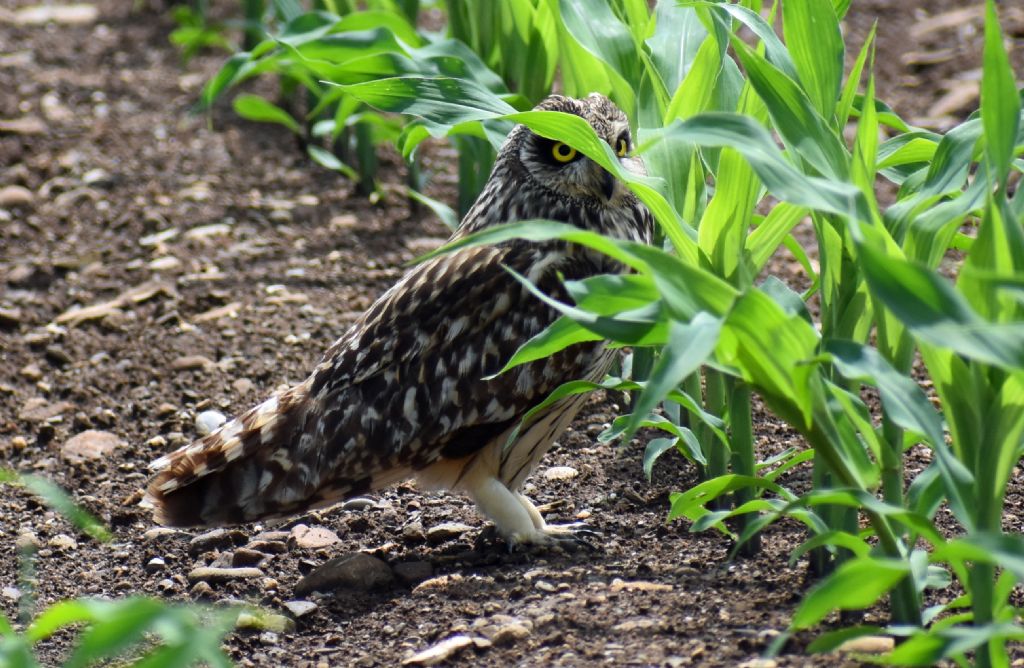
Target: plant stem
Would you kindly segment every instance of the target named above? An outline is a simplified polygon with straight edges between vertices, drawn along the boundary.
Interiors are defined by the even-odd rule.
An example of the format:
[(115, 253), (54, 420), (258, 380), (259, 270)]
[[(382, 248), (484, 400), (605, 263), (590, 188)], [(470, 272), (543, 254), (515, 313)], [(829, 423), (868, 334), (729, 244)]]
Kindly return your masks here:
[[(704, 370), (705, 386), (705, 409), (713, 415), (722, 416), (725, 412), (727, 399), (725, 381), (721, 373), (705, 366)], [(731, 453), (728, 447), (712, 436), (708, 440), (710, 451), (708, 458), (707, 474), (710, 479), (726, 474)], [(710, 509), (722, 509), (727, 502), (722, 496), (707, 504)]]
[[(727, 384), (729, 388), (730, 442), (732, 446), (732, 468), (734, 473), (753, 477), (755, 473), (755, 462), (751, 407), (751, 391), (749, 385), (735, 378), (729, 378)], [(746, 556), (756, 555), (760, 550), (760, 532), (752, 536), (740, 547), (740, 553)], [(734, 506), (738, 507), (754, 498), (753, 492), (749, 487), (734, 492)], [(756, 519), (757, 513), (738, 515), (738, 529), (741, 534)]]

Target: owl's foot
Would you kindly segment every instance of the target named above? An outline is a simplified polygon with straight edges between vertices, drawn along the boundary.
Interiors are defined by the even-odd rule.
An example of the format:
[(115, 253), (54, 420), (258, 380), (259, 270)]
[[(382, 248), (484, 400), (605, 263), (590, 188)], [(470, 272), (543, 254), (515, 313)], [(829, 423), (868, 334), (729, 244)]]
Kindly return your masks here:
[(584, 523), (575, 523), (566, 525), (546, 525), (541, 529), (532, 531), (524, 535), (503, 536), (494, 525), (488, 525), (480, 533), (474, 542), (474, 551), (484, 552), (501, 546), (509, 552), (520, 552), (537, 554), (552, 551), (574, 553), (584, 550), (589, 551), (600, 551), (600, 546), (593, 541), (601, 538), (601, 534)]

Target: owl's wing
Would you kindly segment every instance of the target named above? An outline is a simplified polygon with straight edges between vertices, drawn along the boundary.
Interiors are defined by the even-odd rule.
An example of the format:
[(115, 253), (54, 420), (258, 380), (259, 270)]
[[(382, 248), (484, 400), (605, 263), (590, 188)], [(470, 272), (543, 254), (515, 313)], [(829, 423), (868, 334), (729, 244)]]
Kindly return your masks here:
[(147, 501), (156, 508), (157, 520), (169, 524), (225, 523), (291, 513), (377, 488), (442, 459), (465, 457), (503, 433), (559, 384), (584, 375), (599, 345), (577, 346), (490, 379), (524, 342), (545, 328), (558, 314), (530, 293), (504, 269), (505, 265), (524, 275), (550, 295), (564, 296), (561, 279), (586, 272), (559, 246), (513, 242), (508, 245), (472, 248), (441, 256), (414, 269), (378, 300), (330, 350), (308, 380), (259, 406), (200, 441), (169, 456), (148, 489)]

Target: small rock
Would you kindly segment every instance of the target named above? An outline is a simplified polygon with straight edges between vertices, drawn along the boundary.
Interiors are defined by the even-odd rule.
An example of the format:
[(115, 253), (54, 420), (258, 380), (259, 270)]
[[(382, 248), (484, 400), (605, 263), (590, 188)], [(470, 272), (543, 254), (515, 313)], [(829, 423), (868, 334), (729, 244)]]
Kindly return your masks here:
[(526, 620), (520, 620), (497, 625), (489, 629), (485, 628), (484, 633), (493, 644), (499, 646), (512, 644), (517, 641), (524, 639), (530, 636), (532, 632), (532, 624)]
[(200, 369), (211, 369), (216, 366), (214, 362), (205, 356), (199, 355), (188, 355), (177, 358), (170, 363), (170, 369), (177, 371)]
[(167, 417), (177, 412), (177, 406), (168, 402), (164, 402), (159, 405), (156, 409), (156, 417)]
[(259, 552), (264, 555), (271, 554), (281, 554), (286, 552), (288, 548), (284, 542), (277, 540), (254, 540), (246, 546), (251, 550)]
[(614, 578), (609, 587), (612, 592), (627, 591), (672, 591), (674, 587), (670, 584), (666, 584), (643, 581), (639, 581), (625, 582), (618, 578)]
[(212, 410), (207, 410), (198, 414), (195, 419), (196, 428), (199, 435), (204, 436), (212, 432), (226, 422), (228, 418), (218, 411)]
[(286, 633), (294, 630), (295, 626), (294, 620), (284, 615), (260, 612), (244, 612), (239, 613), (236, 623), (236, 628), (245, 629), (259, 629), (273, 633)]
[(543, 477), (547, 480), (552, 481), (572, 479), (578, 475), (578, 471), (574, 468), (566, 466), (557, 466), (555, 467), (550, 467), (543, 472)]
[(190, 590), (190, 594), (192, 597), (197, 599), (202, 598), (209, 598), (213, 596), (213, 588), (205, 581), (200, 579)]
[(82, 175), (82, 181), (85, 185), (106, 188), (114, 185), (113, 177), (105, 170), (101, 168), (95, 168), (89, 170)]
[(157, 583), (157, 589), (164, 593), (170, 593), (176, 588), (176, 584), (172, 579), (166, 578)]
[(0, 590), (0, 594), (4, 598), (14, 602), (17, 602), (22, 596), (22, 592), (16, 587), (8, 586), (4, 587)]
[(182, 263), (179, 259), (173, 256), (163, 256), (154, 259), (147, 264), (148, 268), (154, 271), (168, 271), (180, 267)]
[(894, 647), (894, 639), (888, 636), (870, 635), (851, 639), (844, 642), (835, 650), (839, 652), (854, 652), (870, 654), (883, 654), (892, 651)]
[(159, 557), (154, 557), (147, 562), (144, 568), (149, 573), (153, 573), (161, 571), (166, 568), (166, 564), (165, 560)]
[(402, 532), (403, 538), (408, 542), (421, 542), (426, 540), (426, 534), (422, 525), (420, 522), (411, 522), (403, 527)]
[(235, 580), (248, 580), (263, 577), (264, 573), (260, 569), (251, 567), (241, 568), (197, 567), (190, 571), (187, 577), (190, 582), (225, 582)]
[(413, 586), (427, 580), (433, 576), (433, 566), (429, 562), (421, 561), (413, 561), (411, 562), (402, 562), (394, 565), (393, 570), (396, 577), (404, 584), (408, 586)]
[(247, 541), (247, 537), (245, 533), (236, 529), (234, 530), (227, 530), (222, 528), (218, 528), (199, 535), (192, 538), (189, 542), (189, 553), (194, 555), (209, 551), (223, 549), (235, 546), (244, 545)]
[(40, 118), (33, 116), (25, 116), (25, 117), (14, 119), (0, 119), (0, 134), (7, 133), (23, 135), (42, 135), (48, 133), (48, 127)]
[(426, 534), (427, 540), (432, 544), (439, 544), (451, 539), (456, 538), (473, 529), (465, 524), (453, 522), (446, 522), (430, 528)]
[(0, 308), (0, 326), (9, 327), (14, 327), (22, 323), (23, 314), (20, 308), (15, 307), (13, 308)]
[(329, 228), (333, 231), (356, 227), (359, 223), (358, 218), (352, 214), (343, 214), (331, 218), (329, 221)]
[(292, 528), (290, 536), (296, 546), (300, 548), (311, 549), (323, 548), (334, 544), (341, 543), (340, 539), (336, 533), (324, 527), (310, 527), (303, 524), (299, 524)]
[(368, 554), (357, 552), (330, 560), (302, 579), (295, 587), (296, 595), (303, 596), (314, 591), (328, 591), (343, 588), (364, 591), (389, 585), (393, 581), (394, 576), (389, 566), (383, 561)]
[(98, 19), (99, 13), (97, 7), (91, 4), (80, 3), (76, 4), (56, 5), (38, 5), (25, 7), (15, 12), (14, 17), (15, 23), (23, 25), (40, 25), (52, 22), (57, 24), (70, 25), (85, 25), (93, 23)]
[(232, 553), (231, 562), (232, 567), (239, 567), (256, 566), (268, 556), (263, 552), (248, 548), (238, 548)]
[(69, 364), (73, 361), (72, 357), (62, 348), (54, 345), (50, 345), (45, 348), (44, 353), (46, 358), (53, 364), (58, 367), (62, 367)]
[(239, 378), (232, 382), (233, 389), (239, 394), (246, 394), (252, 390), (255, 384), (250, 379), (242, 377), (244, 378)]
[(298, 619), (310, 614), (319, 608), (317, 604), (307, 600), (293, 600), (284, 602), (283, 606), (290, 612), (292, 616)]
[(10, 185), (0, 188), (0, 208), (9, 208), (15, 206), (23, 206), (31, 204), (35, 197), (34, 193), (30, 190), (24, 187), (15, 185)]
[(23, 367), (19, 372), (20, 375), (31, 381), (38, 381), (44, 376), (39, 366), (34, 363), (30, 363)]
[(544, 580), (537, 580), (534, 587), (543, 592), (552, 593), (557, 591), (557, 587), (554, 585)]
[(38, 397), (27, 400), (19, 412), (18, 417), (21, 420), (34, 423), (39, 422), (43, 422), (75, 408), (70, 402), (57, 402), (52, 404), (45, 399)]
[(99, 460), (110, 454), (124, 443), (117, 436), (109, 432), (93, 430), (87, 430), (70, 438), (62, 447), (62, 457), (70, 463), (77, 464), (92, 460)]
[(349, 511), (358, 511), (377, 507), (377, 502), (372, 499), (364, 497), (356, 497), (346, 500), (342, 505), (342, 509)]
[(430, 666), (438, 664), (451, 658), (475, 644), (471, 637), (460, 634), (448, 638), (433, 646), (403, 660), (403, 665), (413, 665)]
[(182, 532), (176, 529), (165, 527), (155, 527), (144, 532), (143, 539), (148, 542), (154, 542), (161, 541), (172, 536), (180, 535)]
[(78, 545), (75, 539), (65, 534), (58, 534), (47, 541), (47, 544), (55, 549), (68, 551), (77, 549)]
[(16, 537), (15, 541), (15, 545), (18, 550), (23, 552), (29, 550), (35, 550), (40, 548), (42, 544), (38, 537), (33, 532), (23, 532)]

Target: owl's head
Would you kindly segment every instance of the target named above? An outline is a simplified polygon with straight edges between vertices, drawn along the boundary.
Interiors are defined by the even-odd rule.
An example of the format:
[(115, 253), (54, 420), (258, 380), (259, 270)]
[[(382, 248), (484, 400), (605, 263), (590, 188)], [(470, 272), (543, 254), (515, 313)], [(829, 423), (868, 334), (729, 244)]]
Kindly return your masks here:
[[(510, 141), (507, 148), (515, 151), (520, 163), (537, 184), (563, 195), (604, 206), (621, 204), (624, 198), (632, 198), (630, 191), (603, 168), (589, 158), (562, 142), (542, 137), (520, 127), (515, 141)], [(537, 106), (535, 110), (556, 111), (578, 115), (588, 122), (600, 138), (606, 141), (626, 169), (641, 175), (646, 174), (642, 161), (632, 156), (633, 144), (627, 117), (610, 99), (598, 93), (593, 93), (582, 100), (558, 95), (549, 96)]]

